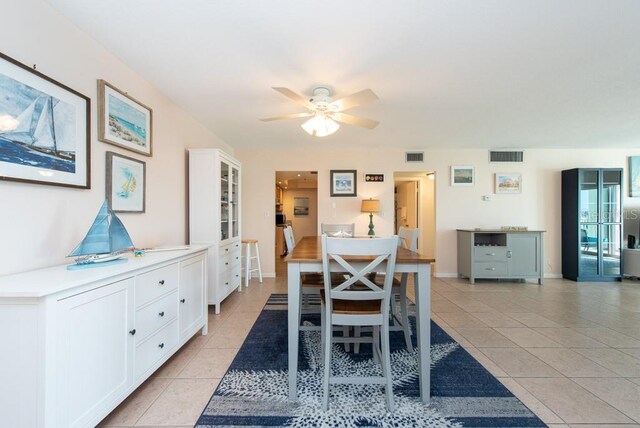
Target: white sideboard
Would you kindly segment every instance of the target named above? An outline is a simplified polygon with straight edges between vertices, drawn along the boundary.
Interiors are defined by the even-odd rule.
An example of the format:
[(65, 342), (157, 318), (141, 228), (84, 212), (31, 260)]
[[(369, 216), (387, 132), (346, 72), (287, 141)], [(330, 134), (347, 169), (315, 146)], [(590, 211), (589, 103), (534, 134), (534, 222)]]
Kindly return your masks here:
[(94, 427), (197, 332), (207, 333), (206, 277), (207, 246), (193, 246), (188, 249), (148, 253), (138, 259), (130, 255), (126, 263), (115, 265), (68, 271), (65, 265), (0, 277), (0, 335), (2, 346), (0, 355), (0, 427)]
[(625, 248), (623, 251), (623, 272), (624, 276), (640, 277), (640, 249), (632, 249)]

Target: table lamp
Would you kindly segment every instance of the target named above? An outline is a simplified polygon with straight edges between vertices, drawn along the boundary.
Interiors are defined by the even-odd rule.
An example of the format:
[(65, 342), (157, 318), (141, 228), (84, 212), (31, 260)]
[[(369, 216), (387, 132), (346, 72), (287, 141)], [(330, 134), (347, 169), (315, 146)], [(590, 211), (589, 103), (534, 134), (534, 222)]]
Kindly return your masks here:
[(368, 235), (373, 237), (375, 234), (374, 229), (374, 225), (372, 220), (373, 218), (373, 213), (381, 212), (380, 201), (374, 199), (370, 199), (362, 201), (361, 212), (369, 213), (370, 219)]

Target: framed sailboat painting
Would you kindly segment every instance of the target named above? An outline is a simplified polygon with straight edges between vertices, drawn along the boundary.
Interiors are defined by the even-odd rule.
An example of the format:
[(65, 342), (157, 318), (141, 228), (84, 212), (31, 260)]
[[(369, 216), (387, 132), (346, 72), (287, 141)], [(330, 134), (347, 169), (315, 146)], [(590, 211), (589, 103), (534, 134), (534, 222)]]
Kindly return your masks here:
[(152, 156), (152, 110), (126, 93), (116, 88), (103, 80), (98, 80), (98, 140), (111, 144), (148, 156)]
[(20, 181), (43, 184), (90, 189), (90, 103), (89, 98), (37, 71), (5, 55), (0, 52), (0, 180)]
[(106, 196), (110, 207), (115, 212), (144, 213), (145, 209), (146, 166), (144, 162), (112, 152), (106, 152)]

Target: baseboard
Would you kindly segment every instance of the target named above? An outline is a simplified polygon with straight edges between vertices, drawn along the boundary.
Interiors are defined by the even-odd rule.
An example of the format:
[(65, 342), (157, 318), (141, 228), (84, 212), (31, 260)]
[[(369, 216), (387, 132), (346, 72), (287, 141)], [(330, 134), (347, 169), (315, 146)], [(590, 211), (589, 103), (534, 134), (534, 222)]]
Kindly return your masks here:
[(560, 279), (562, 278), (562, 274), (554, 273), (545, 273), (544, 276), (544, 278), (555, 279)]
[(434, 274), (435, 277), (440, 278), (457, 278), (459, 274), (455, 273), (438, 272)]

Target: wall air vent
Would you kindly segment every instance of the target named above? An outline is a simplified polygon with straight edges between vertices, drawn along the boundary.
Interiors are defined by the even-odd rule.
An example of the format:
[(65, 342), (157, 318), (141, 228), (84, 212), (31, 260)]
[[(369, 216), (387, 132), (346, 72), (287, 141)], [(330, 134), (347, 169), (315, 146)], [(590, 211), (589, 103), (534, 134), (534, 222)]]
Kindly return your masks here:
[(511, 150), (490, 150), (489, 152), (490, 158), (490, 162), (523, 162), (523, 151)]
[(424, 161), (424, 152), (405, 152), (405, 162), (408, 163), (423, 163)]

